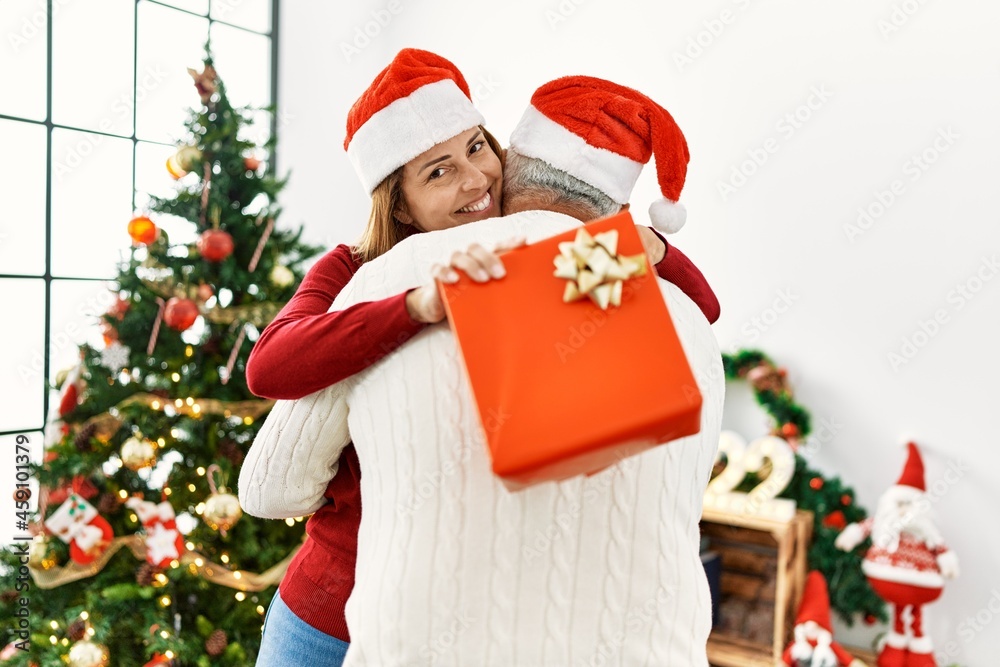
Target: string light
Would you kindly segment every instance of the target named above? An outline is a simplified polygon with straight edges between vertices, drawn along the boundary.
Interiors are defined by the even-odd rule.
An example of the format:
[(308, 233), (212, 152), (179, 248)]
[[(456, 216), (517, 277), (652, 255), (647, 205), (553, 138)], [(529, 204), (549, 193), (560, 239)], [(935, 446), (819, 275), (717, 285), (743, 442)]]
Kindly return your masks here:
[(68, 638), (64, 637), (65, 638), (62, 638), (60, 642), (63, 646), (67, 646), (69, 645), (69, 641)]
[(257, 613), (261, 615), (265, 614), (265, 609), (262, 605), (258, 605), (256, 608)]
[(235, 599), (242, 602), (246, 599), (246, 595), (241, 591), (240, 591), (235, 594)]
[(233, 572), (233, 577), (238, 580), (242, 578), (242, 573), (238, 570)]
[(50, 635), (50, 640), (51, 644), (56, 645), (58, 641), (56, 637), (54, 635)]
[(80, 618), (83, 620), (87, 620), (89, 617), (89, 613), (86, 611), (82, 611), (80, 614)]
[(159, 438), (158, 438), (156, 442), (160, 447), (164, 447), (165, 445), (165, 439), (161, 437)]
[(192, 357), (194, 352), (192, 346), (188, 345), (185, 349), (185, 356), (188, 357)]
[(172, 660), (173, 659), (175, 654), (170, 650), (166, 650), (168, 651), (165, 651), (164, 655), (168, 660)]
[(93, 637), (96, 633), (96, 632), (93, 627), (88, 627), (86, 631), (86, 634), (91, 637)]
[[(179, 408), (183, 406), (183, 400), (179, 398), (174, 401), (175, 406)], [(176, 373), (173, 375), (177, 375)], [(179, 380), (179, 375), (178, 378)]]
[(122, 489), (121, 491), (120, 489), (119, 494), (118, 494), (120, 498), (125, 499), (129, 496), (126, 490)]
[(170, 566), (173, 570), (179, 567), (180, 563), (178, 560), (175, 559), (171, 561)]
[(163, 494), (167, 496), (171, 495), (172, 491), (169, 487), (164, 487), (163, 490)]
[(161, 606), (165, 607), (170, 605), (171, 603), (171, 599), (170, 597), (165, 595), (166, 596), (161, 597), (159, 603), (160, 601)]
[(171, 378), (174, 382), (178, 382), (180, 380), (180, 376), (179, 373), (175, 372), (171, 374)]
[(191, 397), (187, 397), (185, 402), (188, 406), (192, 406), (194, 403), (194, 399)]
[(160, 410), (161, 406), (161, 403), (157, 400), (155, 400), (151, 402), (151, 408), (155, 410)]
[(199, 568), (203, 566), (204, 562), (200, 557), (199, 557), (195, 559), (195, 565)]
[(196, 470), (197, 475), (201, 476), (205, 476), (204, 475), (206, 471), (205, 467), (201, 466), (199, 466)]
[(169, 633), (165, 630), (160, 632), (160, 636), (164, 639), (170, 638), (169, 637)]
[(228, 554), (223, 553), (221, 556), (220, 560), (224, 563), (228, 563), (229, 562), (229, 558)]
[(54, 620), (50, 622), (50, 625), (53, 630), (55, 630), (59, 628), (59, 624)]
[(192, 483), (189, 483), (188, 485), (188, 489), (190, 492), (194, 492), (196, 490), (196, 486)]
[(289, 526), (294, 526), (295, 522), (295, 520), (291, 518), (287, 518), (285, 521), (285, 523)]

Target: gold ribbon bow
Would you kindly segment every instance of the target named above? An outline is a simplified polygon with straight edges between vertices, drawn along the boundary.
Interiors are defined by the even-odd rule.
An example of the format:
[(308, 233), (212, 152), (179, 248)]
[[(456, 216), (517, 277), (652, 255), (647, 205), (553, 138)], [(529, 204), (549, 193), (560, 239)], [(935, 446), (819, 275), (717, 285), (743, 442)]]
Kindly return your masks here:
[(618, 230), (611, 230), (593, 235), (580, 228), (574, 241), (559, 243), (560, 254), (554, 258), (555, 271), (554, 276), (568, 280), (562, 300), (567, 303), (588, 297), (604, 311), (611, 305), (617, 307), (621, 305), (622, 290), (624, 281), (636, 276), (644, 275), (646, 271), (645, 255), (624, 256), (617, 254)]

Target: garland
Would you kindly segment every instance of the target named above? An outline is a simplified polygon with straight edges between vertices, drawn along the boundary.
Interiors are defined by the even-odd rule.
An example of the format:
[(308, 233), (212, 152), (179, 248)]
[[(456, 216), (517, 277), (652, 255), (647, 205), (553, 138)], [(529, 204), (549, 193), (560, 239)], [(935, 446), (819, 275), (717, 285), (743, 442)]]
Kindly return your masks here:
[[(808, 568), (822, 571), (829, 584), (831, 606), (849, 626), (859, 614), (868, 625), (887, 620), (884, 602), (875, 594), (861, 570), (861, 556), (857, 551), (844, 552), (834, 547), (834, 541), (842, 529), (850, 523), (863, 521), (868, 513), (856, 503), (854, 491), (836, 478), (825, 478), (820, 472), (810, 469), (798, 450), (811, 431), (810, 413), (795, 401), (785, 369), (778, 367), (760, 350), (741, 350), (733, 354), (722, 354), (726, 380), (746, 380), (752, 387), (756, 400), (774, 422), (772, 434), (785, 439), (796, 452), (796, 469), (791, 481), (779, 497), (794, 499), (799, 508), (811, 511), (814, 517), (813, 540), (808, 553)], [(750, 490), (766, 475), (766, 469), (759, 475), (749, 475), (740, 490)]]

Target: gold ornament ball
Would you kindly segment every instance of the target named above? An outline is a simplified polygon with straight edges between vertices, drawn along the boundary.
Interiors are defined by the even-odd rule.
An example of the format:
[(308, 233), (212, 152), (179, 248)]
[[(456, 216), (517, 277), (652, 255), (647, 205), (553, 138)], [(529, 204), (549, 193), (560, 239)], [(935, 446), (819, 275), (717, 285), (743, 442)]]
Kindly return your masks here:
[(275, 265), (270, 274), (270, 279), (273, 284), (279, 288), (291, 286), (295, 280), (295, 276), (293, 272), (285, 266), (281, 265)]
[(155, 447), (150, 441), (133, 437), (128, 439), (123, 445), (121, 451), (121, 457), (124, 465), (133, 471), (152, 466), (156, 461)]
[(227, 530), (233, 526), (242, 515), (243, 511), (236, 496), (227, 492), (214, 493), (206, 500), (202, 516), (206, 523), (215, 530)]
[(108, 665), (109, 657), (107, 649), (103, 646), (92, 642), (88, 640), (82, 640), (75, 643), (70, 649), (68, 657), (70, 667), (105, 667)]
[(49, 550), (50, 546), (47, 536), (40, 534), (35, 536), (29, 546), (28, 559), (28, 565), (34, 569), (43, 570), (50, 569), (55, 563), (54, 559), (49, 557)]

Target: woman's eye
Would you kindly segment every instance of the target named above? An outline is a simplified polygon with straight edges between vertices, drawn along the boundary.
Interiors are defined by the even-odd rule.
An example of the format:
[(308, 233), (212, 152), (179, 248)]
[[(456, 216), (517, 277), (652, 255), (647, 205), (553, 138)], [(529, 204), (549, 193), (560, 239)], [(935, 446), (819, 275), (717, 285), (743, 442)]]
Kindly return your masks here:
[(480, 152), (485, 144), (485, 141), (480, 141), (473, 144), (470, 148), (470, 152), (469, 150), (470, 155), (475, 153)]
[(443, 168), (437, 168), (428, 175), (428, 180), (434, 180), (444, 175), (445, 171)]

